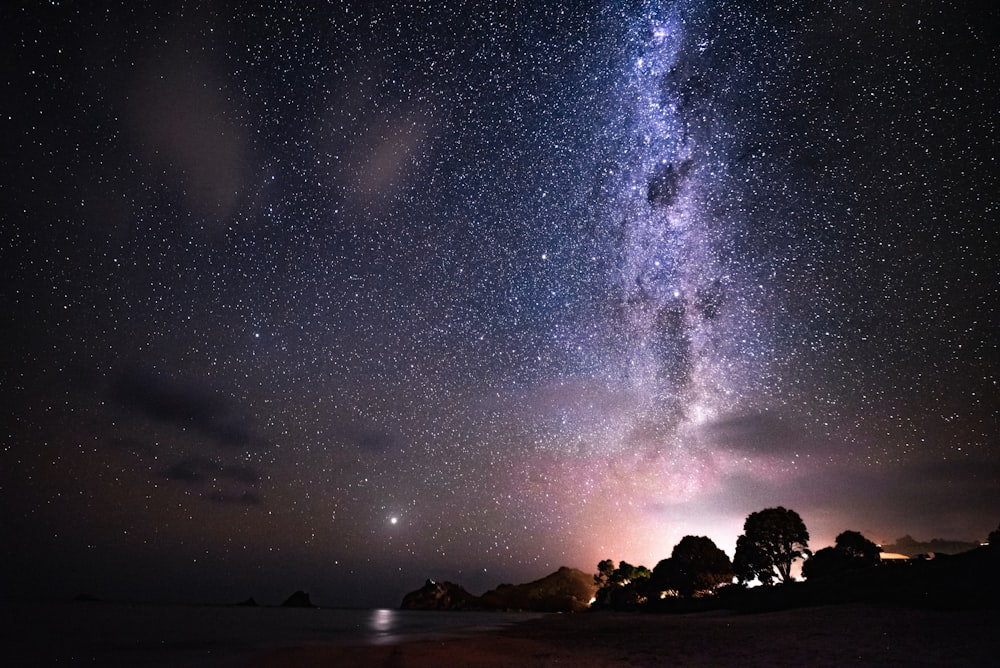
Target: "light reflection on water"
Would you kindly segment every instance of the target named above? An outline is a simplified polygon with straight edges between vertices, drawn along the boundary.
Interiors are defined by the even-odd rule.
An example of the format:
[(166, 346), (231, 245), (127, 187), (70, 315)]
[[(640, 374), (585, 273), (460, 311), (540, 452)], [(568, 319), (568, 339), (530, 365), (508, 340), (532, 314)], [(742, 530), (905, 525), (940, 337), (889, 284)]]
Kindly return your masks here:
[(389, 609), (377, 609), (372, 611), (369, 627), (372, 631), (373, 635), (373, 642), (376, 644), (387, 644), (392, 641), (394, 628), (394, 611)]
[(412, 611), (388, 609), (377, 609), (369, 612), (366, 627), (368, 634), (366, 642), (379, 645), (392, 644), (406, 639), (421, 638), (436, 638), (449, 637), (463, 633), (493, 630), (516, 622), (535, 618), (542, 615), (529, 613)]

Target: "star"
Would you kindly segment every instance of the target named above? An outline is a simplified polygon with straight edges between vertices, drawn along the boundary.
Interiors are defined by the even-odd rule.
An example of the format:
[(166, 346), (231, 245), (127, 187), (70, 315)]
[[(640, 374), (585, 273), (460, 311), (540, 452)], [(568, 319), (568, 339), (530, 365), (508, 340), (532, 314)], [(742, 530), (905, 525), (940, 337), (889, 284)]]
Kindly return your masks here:
[(905, 534), (983, 539), (999, 518), (995, 315), (1000, 266), (995, 209), (997, 73), (987, 10), (950, 11), (947, 3), (861, 3), (849, 12), (818, 3), (669, 0), (471, 4), (468, 12), (431, 0), (419, 3), (220, 3), (212, 12), (131, 2), (128, 17), (80, 3), (36, 3), (10, 15), (5, 129), (4, 310), (13, 326), (0, 372), (0, 392), (9, 415), (0, 452), (0, 526), (10, 527), (7, 570), (60, 592), (101, 587), (145, 599), (184, 588), (180, 577), (140, 581), (140, 570), (216, 583), (221, 599), (279, 569), (274, 555), (301, 565), (303, 584), (334, 591), (331, 562), (358, 574), (357, 603), (398, 604), (399, 568), (448, 580), (487, 568), (502, 582), (528, 581), (562, 565), (590, 569), (606, 557), (654, 566), (686, 534), (708, 537), (731, 554), (746, 514), (778, 504), (801, 514), (819, 548), (848, 527), (887, 542)]

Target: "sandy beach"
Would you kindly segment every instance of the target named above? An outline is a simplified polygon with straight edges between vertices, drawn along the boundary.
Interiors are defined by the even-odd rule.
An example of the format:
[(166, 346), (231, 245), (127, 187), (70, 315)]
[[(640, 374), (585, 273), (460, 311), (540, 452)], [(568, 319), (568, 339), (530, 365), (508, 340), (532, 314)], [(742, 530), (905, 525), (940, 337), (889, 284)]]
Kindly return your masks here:
[(837, 605), (755, 614), (714, 612), (679, 615), (658, 615), (623, 613), (590, 613), (554, 616), (490, 632), (433, 641), (419, 641), (383, 646), (318, 646), (282, 649), (257, 657), (245, 665), (249, 668), (316, 666), (380, 666), (396, 668), (419, 668), (437, 666), (481, 668), (574, 666), (581, 668), (667, 666), (939, 666), (943, 665), (996, 666), (1000, 660), (1000, 610), (944, 611), (870, 605)]

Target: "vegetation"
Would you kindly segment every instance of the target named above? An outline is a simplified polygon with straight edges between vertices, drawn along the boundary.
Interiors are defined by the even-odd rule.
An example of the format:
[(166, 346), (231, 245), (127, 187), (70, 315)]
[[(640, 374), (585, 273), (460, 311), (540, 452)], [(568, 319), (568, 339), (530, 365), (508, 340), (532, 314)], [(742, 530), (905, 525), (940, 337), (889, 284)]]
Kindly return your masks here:
[(734, 575), (733, 565), (728, 556), (710, 539), (704, 536), (689, 536), (684, 537), (673, 549), (671, 557), (658, 563), (653, 571), (652, 584), (655, 589), (661, 592), (674, 592), (685, 597), (710, 595), (718, 586), (732, 583)]
[(780, 507), (769, 508), (750, 514), (744, 523), (744, 534), (738, 538), (734, 562), (735, 574), (743, 584), (757, 579), (763, 584), (769, 584), (777, 578), (779, 582), (785, 583), (791, 581), (791, 569), (793, 560), (809, 556), (808, 543), (809, 535), (804, 523), (797, 512)]
[(620, 562), (618, 568), (614, 568), (613, 560), (607, 559), (598, 563), (598, 572), (594, 577), (595, 583), (599, 588), (595, 596), (595, 604), (599, 607), (630, 608), (646, 603), (649, 588), (645, 586), (653, 573), (643, 565), (634, 566), (624, 561)]
[(835, 547), (825, 547), (818, 551), (803, 564), (803, 574), (807, 579), (837, 576), (848, 571), (873, 567), (879, 564), (881, 548), (858, 532), (849, 530), (837, 535)]
[[(575, 612), (587, 609), (628, 609), (658, 612), (689, 612), (721, 609), (756, 612), (819, 604), (871, 602), (941, 608), (1000, 607), (1000, 527), (989, 534), (989, 545), (934, 540), (925, 544), (909, 539), (914, 545), (972, 545), (963, 551), (923, 554), (909, 559), (881, 561), (880, 548), (857, 531), (847, 530), (836, 537), (835, 544), (809, 556), (808, 533), (798, 513), (778, 506), (749, 514), (737, 544), (735, 563), (706, 536), (684, 536), (668, 558), (661, 560), (654, 569), (606, 559), (598, 563), (596, 575), (564, 567), (540, 580), (520, 585), (503, 584), (477, 597), (456, 584), (428, 580), (423, 587), (404, 596), (403, 609), (440, 610), (527, 610), (549, 612)], [(795, 581), (790, 577), (793, 560), (806, 557), (802, 571), (806, 581)], [(308, 596), (299, 591), (284, 604), (308, 603)], [(755, 579), (763, 586), (747, 586)]]
[[(866, 601), (942, 608), (996, 607), (1000, 602), (1000, 527), (989, 535), (989, 546), (974, 546), (953, 556), (944, 552), (898, 561), (881, 562), (881, 548), (856, 530), (845, 530), (836, 537), (835, 545), (811, 553), (808, 547), (809, 533), (797, 512), (779, 506), (752, 513), (746, 518), (743, 535), (739, 536), (733, 561), (706, 536), (685, 536), (673, 549), (671, 556), (660, 561), (652, 571), (621, 560), (617, 567), (611, 559), (602, 560), (593, 579), (598, 590), (592, 608), (633, 609), (666, 612), (687, 612), (722, 608), (753, 612), (809, 605)], [(796, 559), (805, 559), (802, 570), (805, 581), (795, 581), (790, 573)], [(944, 544), (948, 541), (932, 541), (930, 545)], [(764, 586), (750, 587), (754, 580)]]

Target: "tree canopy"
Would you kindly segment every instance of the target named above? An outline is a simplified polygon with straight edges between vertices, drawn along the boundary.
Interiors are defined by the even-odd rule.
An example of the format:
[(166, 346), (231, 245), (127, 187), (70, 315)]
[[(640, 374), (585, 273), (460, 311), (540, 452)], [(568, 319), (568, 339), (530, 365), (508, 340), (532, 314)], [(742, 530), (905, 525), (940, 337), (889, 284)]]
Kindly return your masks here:
[(634, 566), (622, 560), (616, 569), (611, 559), (606, 559), (598, 563), (598, 573), (594, 575), (594, 581), (599, 587), (612, 586), (623, 586), (637, 580), (649, 578), (652, 574), (650, 570), (643, 565)]
[(811, 556), (803, 565), (803, 574), (807, 579), (834, 576), (848, 571), (861, 569), (877, 565), (880, 561), (881, 548), (871, 541), (865, 538), (860, 532), (848, 530), (837, 536), (835, 546), (823, 548)]
[(835, 547), (860, 566), (877, 565), (880, 561), (881, 548), (873, 542), (864, 537), (860, 532), (848, 530), (836, 536)]
[(671, 557), (660, 562), (653, 571), (653, 584), (662, 590), (676, 590), (680, 595), (689, 597), (702, 593), (709, 592), (722, 584), (730, 583), (734, 575), (732, 563), (728, 556), (708, 537), (687, 535), (673, 549)]
[(619, 561), (619, 566), (615, 569), (613, 560), (605, 559), (598, 563), (598, 573), (594, 575), (594, 580), (599, 588), (595, 597), (599, 605), (628, 606), (643, 602), (645, 597), (638, 583), (647, 581), (653, 573), (643, 565), (635, 566), (624, 561)]
[(781, 582), (791, 581), (791, 567), (794, 560), (809, 555), (808, 546), (809, 534), (803, 521), (795, 511), (780, 506), (751, 513), (746, 519), (743, 533), (737, 540), (734, 568), (737, 577), (744, 583), (757, 579), (763, 584), (770, 584), (776, 579)]
[(600, 588), (607, 586), (610, 582), (614, 575), (615, 569), (614, 562), (610, 559), (605, 559), (598, 563), (598, 571), (594, 576), (594, 583)]

